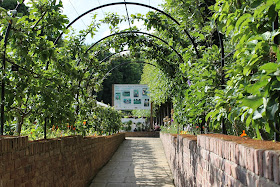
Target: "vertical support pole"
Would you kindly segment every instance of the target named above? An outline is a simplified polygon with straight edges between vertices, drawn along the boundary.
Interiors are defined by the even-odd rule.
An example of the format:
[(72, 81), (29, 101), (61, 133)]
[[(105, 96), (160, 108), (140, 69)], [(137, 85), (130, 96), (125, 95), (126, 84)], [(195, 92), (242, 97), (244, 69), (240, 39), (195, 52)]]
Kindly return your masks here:
[(2, 73), (1, 90), (1, 135), (5, 134), (4, 133), (5, 111), (5, 79), (6, 73), (5, 75), (6, 65), (6, 50), (8, 39), (8, 38), (12, 23), (12, 21), (9, 21), (9, 24), (6, 31), (4, 42), (4, 47), (2, 63)]
[(205, 115), (202, 116), (202, 121), (200, 127), (200, 133), (203, 134), (204, 134), (204, 129), (203, 128), (205, 125), (205, 121), (206, 123), (205, 119)]
[(170, 102), (168, 102), (167, 107), (167, 115), (170, 119), (170, 109), (171, 111), (170, 106)]
[[(223, 39), (221, 35), (219, 34), (221, 38), (221, 54), (222, 62), (221, 60), (222, 75), (221, 86), (222, 84), (222, 89), (225, 89), (225, 79), (224, 68), (223, 70), (224, 66), (224, 62), (225, 64), (224, 57), (225, 57), (224, 50)], [(222, 132), (223, 134), (227, 134), (226, 129), (225, 123), (225, 119), (223, 116), (222, 121), (222, 125), (221, 123), (222, 127)]]
[(5, 53), (4, 51), (2, 66), (2, 75), (3, 77), (1, 83), (1, 135), (5, 134), (4, 133), (4, 116), (5, 118), (4, 114), (5, 110), (4, 112), (5, 100), (5, 63), (6, 65), (5, 60)]
[(160, 110), (160, 126), (162, 126), (163, 122), (164, 109), (164, 105), (161, 105)]
[(162, 125), (162, 104), (159, 109), (159, 124), (157, 125)]
[[(9, 34), (12, 24), (12, 20), (10, 20), (6, 32), (4, 40), (3, 60), (2, 63), (2, 78), (3, 76), (1, 83), (1, 108), (1, 123), (0, 134), (3, 135), (4, 133), (4, 129), (5, 107), (5, 77), (6, 59), (6, 50), (8, 39)], [(23, 4), (25, 0), (23, 0), (22, 3), (18, 3), (15, 9), (16, 11), (20, 8), (21, 4)], [(14, 17), (15, 17), (15, 15), (11, 16)]]
[(150, 113), (151, 117), (150, 115), (150, 129), (153, 129), (153, 102), (151, 102), (151, 107), (150, 111), (151, 109)]
[[(280, 140), (279, 134), (275, 132), (274, 133), (274, 140), (279, 142)], [(277, 128), (278, 132), (280, 128), (279, 127), (279, 119), (277, 123), (276, 121), (274, 124), (276, 130)]]
[(5, 118), (4, 113), (5, 97), (5, 79), (4, 81), (5, 77), (5, 54), (3, 58), (2, 71), (3, 75), (1, 87), (2, 91), (1, 89), (1, 135), (5, 134), (4, 133), (4, 116)]
[(114, 98), (115, 100), (114, 95), (115, 95), (114, 92), (115, 92), (114, 88), (115, 88), (114, 84), (112, 84), (112, 105), (110, 106), (114, 106)]
[[(273, 30), (278, 30), (279, 28), (279, 24), (278, 19), (279, 21), (279, 17), (278, 12), (275, 19), (275, 20), (273, 24)], [(279, 120), (280, 122), (279, 115), (274, 124), (275, 128), (275, 129), (279, 131), (280, 129)], [(276, 141), (280, 141), (280, 135), (278, 133), (274, 132), (274, 140)], [(275, 44), (279, 45), (279, 36), (277, 36), (279, 35), (275, 36), (274, 41)], [(280, 95), (278, 98), (278, 102), (280, 102)]]
[[(222, 71), (221, 80), (221, 88), (224, 89), (225, 89), (225, 76), (224, 71), (223, 67), (224, 68), (225, 61), (224, 57), (225, 58), (224, 48), (223, 39), (221, 34), (218, 30), (217, 28), (217, 30), (220, 44), (221, 52), (221, 73)], [(225, 120), (223, 117), (221, 120), (222, 133), (225, 134), (227, 134), (225, 124)]]
[(47, 139), (46, 133), (47, 135), (47, 117), (45, 117), (44, 130), (44, 139)]

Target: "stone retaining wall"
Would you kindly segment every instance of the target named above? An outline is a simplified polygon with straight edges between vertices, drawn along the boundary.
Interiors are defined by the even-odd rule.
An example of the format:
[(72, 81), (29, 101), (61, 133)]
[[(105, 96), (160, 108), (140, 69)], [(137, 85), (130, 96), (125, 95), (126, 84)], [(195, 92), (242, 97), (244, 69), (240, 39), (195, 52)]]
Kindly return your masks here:
[(27, 186), (76, 186), (88, 186), (92, 179), (97, 173), (101, 167), (107, 163), (122, 142), (125, 138), (125, 134), (118, 134), (116, 135), (101, 137), (91, 137), (73, 136), (47, 140), (33, 141), (28, 141), (28, 137), (14, 137), (0, 136), (0, 187)]
[(253, 140), (249, 139), (243, 139), (239, 137), (222, 135), (218, 134), (193, 136), (191, 135), (174, 135), (162, 133), (160, 135), (170, 167), (173, 173), (175, 185), (184, 187), (187, 186), (230, 186), (234, 187), (239, 186), (260, 186), (264, 187), (271, 186), (280, 186), (280, 151), (268, 150), (267, 149), (279, 149), (279, 143), (274, 143), (266, 141)]

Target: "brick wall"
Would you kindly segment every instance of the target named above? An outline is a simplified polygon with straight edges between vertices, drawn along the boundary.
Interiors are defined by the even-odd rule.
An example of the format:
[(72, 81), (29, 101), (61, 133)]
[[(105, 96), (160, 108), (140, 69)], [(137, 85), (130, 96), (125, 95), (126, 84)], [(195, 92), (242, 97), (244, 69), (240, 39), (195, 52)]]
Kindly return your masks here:
[(159, 137), (159, 131), (154, 131), (156, 132), (125, 132), (125, 137)]
[(28, 141), (28, 137), (14, 137), (0, 136), (0, 187), (40, 186), (71, 186), (75, 187), (84, 186), (88, 186), (92, 179), (103, 165), (107, 163), (123, 140), (124, 140), (125, 136), (124, 134), (118, 134), (116, 135), (101, 137), (91, 137), (73, 136), (47, 140), (33, 141)]
[(247, 140), (245, 141), (239, 137), (222, 135), (217, 134), (193, 136), (191, 135), (174, 135), (162, 133), (160, 135), (165, 151), (169, 163), (174, 177), (175, 186), (249, 186), (260, 186), (264, 187), (271, 186), (280, 186), (280, 151), (266, 150), (269, 149), (275, 149), (275, 147), (279, 148), (279, 143), (274, 143), (266, 141), (252, 140)]

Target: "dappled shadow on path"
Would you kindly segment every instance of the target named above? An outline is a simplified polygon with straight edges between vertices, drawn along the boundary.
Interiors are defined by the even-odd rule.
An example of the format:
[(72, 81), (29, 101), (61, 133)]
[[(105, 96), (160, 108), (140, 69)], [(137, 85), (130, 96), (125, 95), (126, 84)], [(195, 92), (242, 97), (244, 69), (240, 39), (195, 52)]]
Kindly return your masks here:
[(159, 138), (127, 138), (122, 144), (112, 158), (107, 164), (97, 175), (92, 182), (91, 187), (96, 187), (127, 186), (173, 186), (172, 174), (168, 165), (161, 142)]

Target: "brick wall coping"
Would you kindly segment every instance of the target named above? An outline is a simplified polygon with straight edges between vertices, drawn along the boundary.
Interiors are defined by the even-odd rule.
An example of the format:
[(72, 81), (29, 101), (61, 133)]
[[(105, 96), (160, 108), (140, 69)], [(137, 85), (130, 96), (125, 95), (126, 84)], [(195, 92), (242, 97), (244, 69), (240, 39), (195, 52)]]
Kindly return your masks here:
[[(280, 151), (280, 142), (276, 142), (270, 141), (260, 140), (252, 139), (248, 137), (243, 137), (231, 135), (218, 134), (215, 133), (211, 134), (202, 134), (197, 136), (203, 136), (208, 138), (219, 139), (225, 141), (229, 141), (233, 142), (237, 144), (242, 144), (243, 146), (250, 147), (256, 149), (267, 150), (271, 150)], [(184, 134), (174, 134), (161, 132), (161, 134), (168, 134), (176, 138), (179, 136), (183, 138), (188, 138), (186, 139), (197, 141), (197, 137), (196, 135)]]
[(33, 141), (28, 141), (28, 136), (0, 136), (0, 187), (10, 186), (8, 187), (26, 186), (30, 187), (45, 186), (67, 186), (72, 187), (81, 186), (89, 186), (93, 178), (102, 167), (110, 160), (114, 153), (125, 138), (125, 133), (121, 133), (108, 136), (94, 136), (84, 137), (80, 135), (62, 137), (50, 139), (44, 139)]
[(276, 142), (270, 141), (260, 140), (252, 139), (248, 137), (243, 137), (230, 135), (218, 134), (203, 134), (198, 136), (202, 136), (209, 137), (216, 139), (221, 139), (221, 140), (234, 142), (238, 144), (241, 144), (247, 147), (251, 147), (255, 149), (272, 150), (280, 151), (280, 142)]
[(0, 136), (0, 152), (4, 153), (5, 152), (9, 152), (26, 148), (28, 146), (34, 146), (32, 145), (40, 146), (40, 144), (44, 144), (48, 145), (48, 150), (56, 148), (60, 146), (62, 144), (58, 143), (61, 141), (65, 143), (64, 144), (70, 145), (71, 143), (75, 143), (83, 140), (87, 140), (91, 139), (91, 140), (95, 139), (97, 143), (98, 142), (101, 141), (105, 139), (109, 139), (123, 134), (125, 133), (120, 133), (116, 134), (107, 136), (88, 136), (84, 137), (80, 135), (75, 135), (62, 137), (47, 139), (42, 139), (31, 141), (28, 140), (28, 136), (10, 136), (4, 135)]
[(248, 137), (242, 137), (219, 134), (204, 134), (196, 136), (190, 135), (182, 135), (161, 133), (161, 137), (165, 151), (169, 164), (173, 173), (175, 185), (179, 187), (190, 186), (263, 186), (280, 186), (280, 143), (271, 141), (255, 140)]

